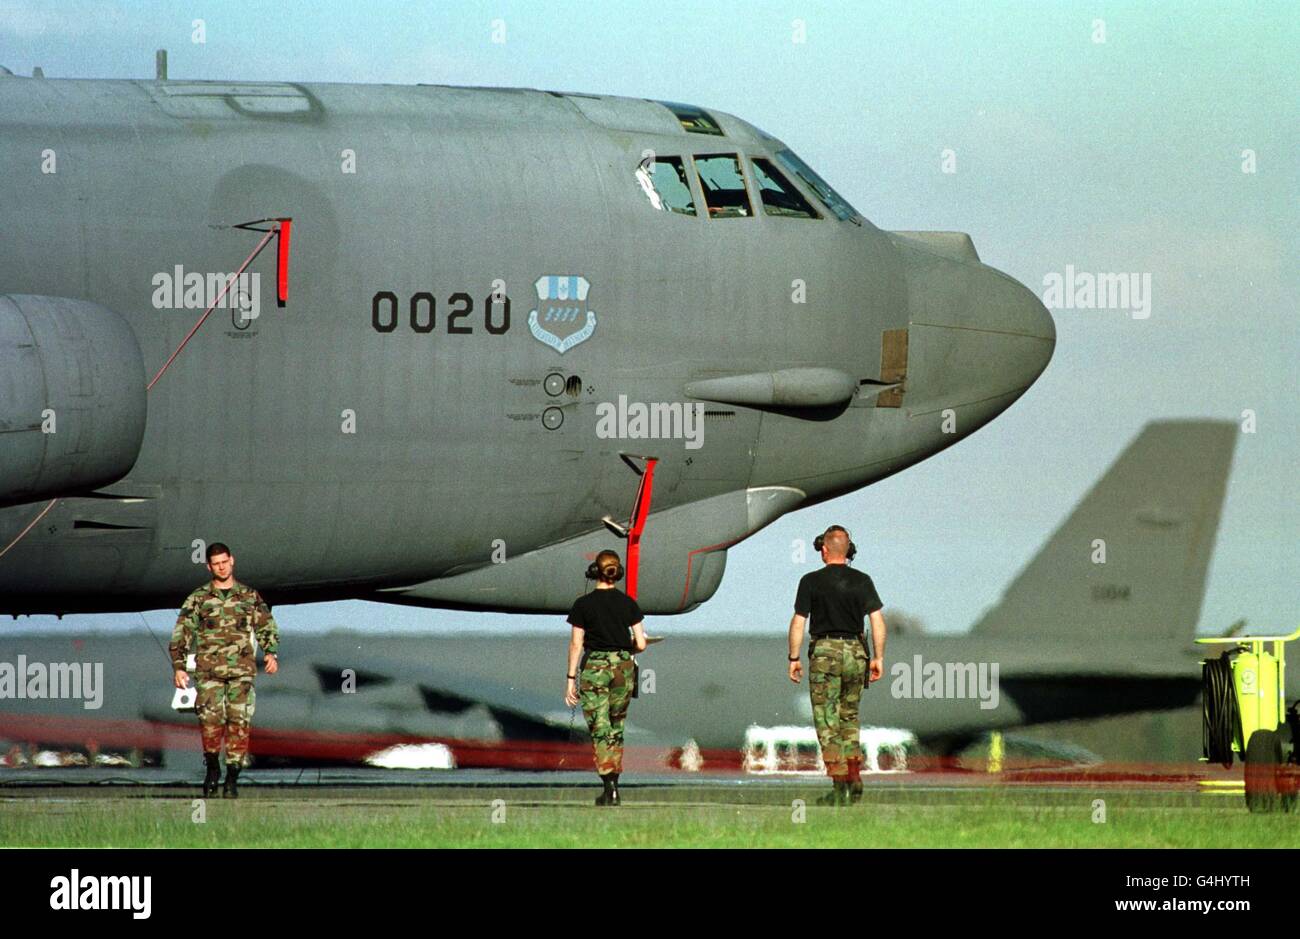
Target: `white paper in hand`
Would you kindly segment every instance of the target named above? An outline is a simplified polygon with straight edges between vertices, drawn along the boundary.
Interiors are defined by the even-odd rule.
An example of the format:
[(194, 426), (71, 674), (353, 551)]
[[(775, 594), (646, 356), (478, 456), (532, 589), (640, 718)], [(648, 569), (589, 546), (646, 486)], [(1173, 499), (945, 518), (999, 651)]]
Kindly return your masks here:
[(196, 711), (197, 691), (192, 685), (191, 687), (182, 689), (176, 687), (172, 702), (172, 708), (177, 711)]

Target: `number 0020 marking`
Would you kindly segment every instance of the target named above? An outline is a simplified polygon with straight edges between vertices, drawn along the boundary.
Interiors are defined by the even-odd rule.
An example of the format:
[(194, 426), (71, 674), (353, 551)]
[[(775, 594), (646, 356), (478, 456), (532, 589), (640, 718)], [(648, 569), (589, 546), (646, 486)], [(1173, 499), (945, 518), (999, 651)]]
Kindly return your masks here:
[[(411, 296), (408, 307), (408, 327), (418, 335), (435, 332), (437, 323), (437, 300), (429, 291), (420, 291)], [(483, 327), (490, 335), (504, 335), (511, 328), (511, 303), (507, 294), (492, 292), (486, 299), (483, 306)], [(372, 328), (379, 333), (392, 333), (397, 329), (399, 318), (398, 310), (399, 300), (394, 291), (377, 291), (372, 298)], [(474, 300), (467, 292), (452, 293), (447, 302), (453, 305), (447, 318), (445, 330), (448, 334), (466, 335), (474, 333), (474, 325), (464, 322), (474, 311)]]

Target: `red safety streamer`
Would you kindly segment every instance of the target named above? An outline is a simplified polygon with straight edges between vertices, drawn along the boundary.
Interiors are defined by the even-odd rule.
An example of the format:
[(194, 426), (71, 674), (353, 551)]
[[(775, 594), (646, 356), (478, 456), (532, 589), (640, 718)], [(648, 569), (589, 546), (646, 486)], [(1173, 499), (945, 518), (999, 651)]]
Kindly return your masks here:
[(628, 537), (627, 560), (627, 595), (635, 600), (637, 595), (638, 575), (640, 556), (640, 542), (651, 504), (654, 472), (658, 461), (657, 458), (647, 458), (647, 465), (641, 479), (634, 507), (632, 522)]
[(239, 276), (243, 273), (276, 233), (277, 228), (272, 227), (264, 236), (253, 251), (237, 271), (230, 276), (218, 295), (207, 308), (179, 345), (147, 385), (146, 391), (151, 391), (154, 386), (224, 297)]
[[(261, 252), (273, 237), (279, 234), (277, 269), (277, 299), (281, 306), (287, 299), (289, 241), (292, 218), (273, 219), (273, 225), (235, 273), (230, 276), (218, 295), (203, 313), (178, 346), (146, 386), (146, 392), (151, 391), (165, 372), (228, 292), (237, 279)], [(0, 559), (20, 542), (59, 501), (57, 497), (47, 504), (41, 512), (0, 551)]]
[(277, 302), (279, 306), (283, 306), (287, 303), (288, 285), (289, 254), (292, 222), (292, 218), (283, 218), (278, 220), (279, 224), (278, 229), (277, 282)]

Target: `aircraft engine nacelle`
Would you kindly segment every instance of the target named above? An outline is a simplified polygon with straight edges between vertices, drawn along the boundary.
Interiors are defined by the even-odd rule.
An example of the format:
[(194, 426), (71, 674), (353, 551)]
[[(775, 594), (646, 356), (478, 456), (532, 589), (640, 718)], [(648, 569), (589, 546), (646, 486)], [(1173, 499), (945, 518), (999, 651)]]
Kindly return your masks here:
[(143, 356), (132, 329), (120, 314), (93, 302), (57, 297), (29, 295), (0, 295), (0, 508), (102, 487), (120, 479), (132, 469), (140, 450), (147, 414)]
[[(721, 582), (726, 562), (726, 549), (802, 504), (806, 494), (792, 487), (772, 486), (730, 492), (650, 514), (641, 545), (637, 602), (645, 614), (685, 613), (711, 598)], [(575, 598), (592, 587), (582, 576), (587, 565), (599, 550), (612, 547), (626, 559), (626, 546), (606, 530), (601, 530), (463, 573), (410, 586), (380, 591), (373, 599), (416, 605), (463, 609), (506, 609), (537, 613), (567, 613)]]

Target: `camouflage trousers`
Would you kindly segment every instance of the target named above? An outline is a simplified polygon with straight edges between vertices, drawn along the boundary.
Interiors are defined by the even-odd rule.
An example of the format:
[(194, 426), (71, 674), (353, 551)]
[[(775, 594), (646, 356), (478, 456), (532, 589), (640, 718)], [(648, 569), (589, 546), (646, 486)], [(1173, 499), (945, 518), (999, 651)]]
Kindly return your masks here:
[(634, 662), (630, 652), (589, 652), (580, 675), (579, 693), (580, 701), (593, 744), (596, 769), (599, 775), (622, 772), (624, 724), (634, 686)]
[(816, 640), (814, 650), (810, 656), (809, 679), (813, 718), (827, 774), (832, 777), (845, 777), (848, 772), (847, 761), (863, 759), (860, 738), (859, 705), (867, 674), (868, 659), (861, 642), (856, 639), (822, 638)]
[(245, 765), (255, 705), (254, 683), (251, 678), (225, 680), (213, 678), (198, 679), (196, 707), (200, 723), (203, 752), (208, 753), (220, 753), (224, 736), (227, 764)]

